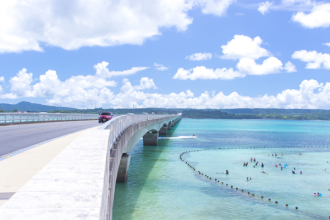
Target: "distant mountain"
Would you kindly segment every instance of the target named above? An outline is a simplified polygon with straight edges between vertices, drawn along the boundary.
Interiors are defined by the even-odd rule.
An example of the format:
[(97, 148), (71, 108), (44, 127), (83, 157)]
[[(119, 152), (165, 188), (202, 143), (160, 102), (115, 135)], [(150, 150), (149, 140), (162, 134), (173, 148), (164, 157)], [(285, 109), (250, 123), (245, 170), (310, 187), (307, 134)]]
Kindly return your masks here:
[(64, 110), (76, 110), (75, 108), (61, 107), (51, 106), (33, 103), (23, 101), (16, 104), (12, 104), (0, 103), (0, 109), (2, 109), (6, 111), (8, 111), (16, 109), (19, 111), (29, 111), (33, 112), (37, 111), (38, 112), (45, 111)]

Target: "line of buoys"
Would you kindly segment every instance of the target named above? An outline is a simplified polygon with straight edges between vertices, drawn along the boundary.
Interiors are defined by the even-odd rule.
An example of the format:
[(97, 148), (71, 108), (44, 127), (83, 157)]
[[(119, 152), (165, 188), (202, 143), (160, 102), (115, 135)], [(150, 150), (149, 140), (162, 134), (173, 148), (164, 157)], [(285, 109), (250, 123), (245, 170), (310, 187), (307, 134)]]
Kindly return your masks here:
[[(196, 169), (186, 161), (182, 158), (183, 155), (187, 153), (199, 151), (203, 151), (201, 150), (195, 150), (193, 151), (187, 151), (180, 154), (180, 160), (186, 163), (192, 170), (196, 171)], [(197, 171), (198, 174), (204, 176), (208, 179), (210, 180), (213, 178), (209, 176), (208, 175), (204, 174), (200, 171)], [(325, 217), (319, 215), (307, 212), (301, 211), (299, 210), (301, 212), (316, 216)], [(281, 147), (263, 147), (266, 148), (285, 148), (285, 146)], [(254, 193), (250, 194), (250, 192), (248, 192), (246, 193), (250, 196), (255, 196), (255, 194)], [(221, 183), (220, 182), (218, 179), (215, 179), (215, 182)], [(219, 149), (223, 149), (221, 148), (212, 148), (212, 150)], [(261, 196), (261, 201), (263, 200), (264, 196)], [(274, 201), (276, 202), (274, 203), (278, 205), (278, 201)], [(296, 205), (295, 209), (298, 210), (298, 207)], [(233, 189), (234, 186), (231, 185), (231, 189)], [(269, 198), (268, 200), (270, 203), (271, 199), (271, 198)], [(288, 208), (288, 204), (287, 204), (284, 206)], [(241, 192), (244, 193), (244, 191), (242, 188)], [(222, 186), (224, 183), (225, 182), (221, 182)], [(209, 149), (202, 149), (205, 150), (211, 150)], [(238, 187), (236, 187), (236, 190), (238, 190)], [(257, 148), (259, 147), (255, 147), (253, 148)], [(248, 147), (244, 148), (247, 149)], [(228, 186), (228, 184), (225, 185)], [(290, 146), (293, 147), (295, 146)], [(222, 148), (225, 149), (227, 148)], [(329, 218), (330, 220), (330, 215)], [(299, 147), (298, 145), (297, 147)], [(311, 147), (313, 147), (312, 145)], [(251, 146), (250, 148), (252, 148)], [(229, 149), (228, 147), (227, 149)], [(328, 146), (327, 147), (328, 149)]]

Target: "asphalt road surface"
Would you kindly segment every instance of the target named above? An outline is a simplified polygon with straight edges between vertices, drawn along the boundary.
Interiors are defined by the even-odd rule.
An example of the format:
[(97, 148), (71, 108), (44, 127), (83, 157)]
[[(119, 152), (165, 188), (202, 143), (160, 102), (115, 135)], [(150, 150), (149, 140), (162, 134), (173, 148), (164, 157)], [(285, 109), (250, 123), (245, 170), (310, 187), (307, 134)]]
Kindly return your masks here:
[(41, 123), (31, 124), (25, 124), (4, 126), (0, 126), (0, 156), (2, 156), (21, 149), (27, 147), (61, 136), (74, 132), (92, 127), (99, 126), (98, 120), (90, 120), (88, 121), (80, 121), (58, 122)]

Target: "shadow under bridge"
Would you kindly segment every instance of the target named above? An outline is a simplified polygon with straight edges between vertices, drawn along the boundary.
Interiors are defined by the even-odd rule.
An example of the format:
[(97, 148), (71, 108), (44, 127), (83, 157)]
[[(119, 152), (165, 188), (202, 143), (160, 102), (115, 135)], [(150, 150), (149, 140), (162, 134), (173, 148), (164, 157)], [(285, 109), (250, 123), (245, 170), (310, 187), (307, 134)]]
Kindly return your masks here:
[[(109, 149), (110, 153), (107, 157), (107, 164), (105, 169), (103, 195), (103, 203), (102, 207), (108, 207), (103, 212), (105, 219), (112, 219), (112, 211), (115, 188), (116, 182), (126, 182), (130, 160), (130, 155), (128, 154), (142, 137), (143, 139), (143, 145), (152, 145), (154, 146), (158, 144), (158, 140), (159, 134), (164, 135), (181, 119), (181, 115), (124, 115), (116, 118), (108, 122), (99, 129), (106, 129), (110, 130), (109, 141)], [(103, 204), (107, 202), (107, 205)]]

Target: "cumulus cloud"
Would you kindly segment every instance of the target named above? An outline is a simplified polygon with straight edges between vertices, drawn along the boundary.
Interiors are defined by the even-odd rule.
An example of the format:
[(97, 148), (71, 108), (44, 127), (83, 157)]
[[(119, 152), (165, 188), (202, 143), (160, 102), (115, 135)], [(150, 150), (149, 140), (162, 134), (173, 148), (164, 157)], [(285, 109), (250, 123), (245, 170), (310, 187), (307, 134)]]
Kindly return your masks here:
[(188, 59), (192, 61), (196, 61), (207, 60), (212, 59), (212, 54), (210, 53), (194, 53), (196, 54), (192, 54), (188, 56), (187, 55), (185, 59)]
[(0, 20), (5, 21), (0, 23), (0, 53), (9, 52), (19, 52), (27, 50), (43, 51), (42, 45), (48, 45), (60, 47), (67, 50), (72, 50), (87, 46), (108, 46), (128, 44), (141, 45), (145, 40), (154, 36), (161, 35), (161, 29), (174, 27), (179, 31), (185, 31), (192, 22), (192, 18), (188, 16), (188, 11), (199, 6), (204, 14), (212, 14), (218, 16), (223, 16), (230, 4), (234, 3), (237, 0), (153, 0), (152, 2), (145, 0), (137, 1), (133, 0), (117, 1), (100, 0), (96, 2), (93, 0), (79, 0), (63, 1), (51, 0), (47, 1), (43, 0), (26, 1), (16, 0), (9, 1), (0, 1)]
[(218, 16), (223, 16), (226, 12), (229, 6), (237, 1), (235, 0), (196, 0), (199, 4), (201, 7), (202, 12), (205, 14), (210, 14)]
[(266, 13), (270, 10), (270, 8), (273, 4), (272, 2), (266, 1), (267, 2), (263, 2), (259, 3), (258, 11), (264, 15)]
[(186, 14), (194, 5), (191, 0), (187, 1), (183, 0), (171, 1), (154, 0), (151, 4), (150, 1), (141, 1), (137, 2), (133, 0), (121, 1), (115, 1), (101, 0), (96, 2), (92, 0), (58, 1), (54, 0), (46, 1), (42, 0), (30, 1), (10, 0), (12, 1), (1, 1), (0, 6), (0, 19), (7, 22), (0, 22), (0, 52), (17, 52), (25, 50), (31, 50), (42, 51), (40, 42), (63, 48), (67, 50), (77, 49), (84, 46), (108, 46), (126, 44), (142, 44), (144, 40), (153, 36), (161, 34), (160, 28), (176, 27), (177, 31), (185, 31), (192, 22), (192, 19)]
[(282, 66), (282, 62), (276, 58), (274, 57), (270, 57), (265, 60), (264, 60), (262, 64), (257, 64), (254, 59), (248, 58), (242, 58), (237, 65), (237, 67), (241, 73), (245, 73), (251, 75), (265, 75), (273, 73), (277, 73), (281, 71), (283, 67)]
[(291, 73), (292, 72), (296, 72), (297, 71), (295, 66), (292, 62), (288, 61), (285, 65), (284, 68), (287, 72)]
[(147, 77), (142, 77), (140, 81), (140, 84), (139, 85), (134, 87), (136, 90), (141, 90), (153, 88), (153, 89), (157, 89), (157, 88), (153, 80), (154, 79), (150, 79)]
[(154, 66), (157, 70), (162, 71), (168, 70), (168, 67), (166, 67), (162, 64), (160, 64), (154, 63)]
[(252, 97), (239, 95), (236, 91), (228, 95), (224, 95), (222, 92), (214, 93), (206, 91), (199, 96), (188, 96), (188, 92), (173, 93), (167, 94), (145, 94), (144, 98), (145, 98), (140, 106), (146, 107), (150, 107), (185, 108), (196, 108), (200, 109), (209, 108), (217, 109), (234, 108), (300, 108), (313, 109), (317, 108), (326, 109), (330, 109), (330, 83), (323, 84), (319, 83), (315, 80), (304, 80), (300, 85), (300, 90), (288, 89), (283, 91), (274, 96), (267, 95), (267, 94), (257, 97)]
[(325, 3), (327, 4), (323, 4), (315, 5), (313, 8), (310, 13), (299, 12), (295, 14), (292, 16), (292, 20), (299, 23), (303, 26), (307, 28), (330, 27), (330, 3)]
[(302, 50), (300, 51), (295, 51), (292, 56), (293, 59), (298, 59), (302, 61), (307, 63), (306, 66), (307, 69), (317, 69), (321, 68), (330, 69), (330, 55), (325, 53), (319, 53), (315, 51), (310, 51)]
[(18, 72), (16, 76), (15, 76), (10, 79), (11, 89), (11, 93), (17, 96), (18, 97), (32, 97), (33, 95), (33, 94), (31, 90), (31, 84), (33, 80), (32, 76), (33, 74), (27, 72), (27, 69), (23, 68), (22, 70)]
[(236, 59), (247, 58), (258, 59), (261, 57), (267, 57), (271, 55), (271, 53), (265, 49), (259, 46), (262, 44), (262, 39), (258, 36), (253, 39), (247, 36), (241, 35), (235, 35), (234, 38), (225, 45), (221, 46), (223, 54), (222, 58), (227, 59), (231, 59), (235, 60)]
[[(31, 97), (31, 93), (35, 97), (47, 97), (47, 104), (59, 106), (64, 106), (80, 108), (90, 108), (99, 107), (105, 104), (115, 108), (144, 107), (184, 108), (196, 108), (200, 109), (209, 108), (217, 109), (230, 108), (308, 108), (314, 109), (317, 108), (326, 109), (330, 109), (330, 83), (320, 83), (313, 79), (302, 81), (298, 90), (294, 89), (288, 89), (281, 92), (276, 95), (266, 95), (255, 97), (240, 95), (236, 92), (226, 95), (222, 92), (217, 93), (206, 91), (196, 97), (191, 90), (184, 91), (177, 93), (162, 94), (156, 93), (147, 93), (142, 90), (147, 89), (155, 89), (156, 86), (152, 79), (145, 77), (141, 78), (139, 85), (132, 85), (128, 79), (124, 79), (119, 93), (116, 94), (107, 87), (115, 85), (110, 81), (103, 81), (104, 79), (94, 75), (84, 76), (76, 76), (65, 81), (60, 81), (57, 76), (55, 71), (50, 70), (40, 77), (37, 83), (33, 84), (32, 74), (28, 73), (26, 69), (22, 69), (16, 76), (12, 78), (11, 91), (17, 93), (0, 94), (0, 98), (17, 98), (19, 93), (23, 97)], [(18, 88), (19, 79), (24, 79), (31, 83), (20, 84), (27, 90), (23, 91)], [(100, 81), (90, 81), (94, 77), (102, 80)], [(214, 77), (218, 77), (216, 71), (218, 70), (213, 70)]]
[[(52, 70), (48, 70), (45, 74), (40, 75), (39, 79), (33, 80), (33, 73), (28, 73), (25, 67), (21, 70), (13, 77), (9, 80), (10, 84), (10, 93), (0, 94), (0, 98), (7, 98), (14, 99), (22, 97), (43, 97), (50, 98), (47, 104), (56, 105), (62, 105), (76, 107), (88, 107), (93, 108), (101, 102), (104, 102), (99, 99), (111, 100), (113, 94), (108, 87), (115, 87), (117, 84), (114, 80), (107, 80), (113, 76), (123, 76), (132, 74), (145, 69), (144, 67), (134, 67), (129, 70), (121, 71), (109, 71), (107, 62), (103, 62), (94, 66), (96, 71), (95, 75), (82, 75), (72, 76), (64, 81), (61, 81), (58, 77), (56, 71)], [(141, 79), (140, 84), (135, 89), (140, 90), (150, 88), (157, 88), (152, 80), (145, 77)]]
[[(256, 37), (253, 39), (247, 36), (241, 35), (235, 35), (234, 38), (225, 45), (221, 46), (223, 54), (220, 58), (225, 59), (239, 60), (236, 66), (237, 70), (230, 68), (229, 69), (225, 68), (210, 69), (203, 66), (198, 66), (194, 68), (186, 70), (180, 67), (172, 79), (188, 80), (205, 79), (217, 79), (228, 80), (233, 79), (239, 77), (244, 77), (247, 75), (265, 75), (269, 74), (278, 73), (282, 71), (291, 72), (295, 72), (296, 70), (294, 65), (290, 62), (286, 63), (284, 67), (281, 61), (275, 57), (266, 49), (261, 47), (262, 41), (261, 37)], [(262, 57), (269, 57), (260, 64), (255, 61), (258, 59)]]

